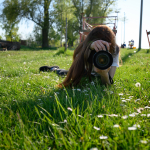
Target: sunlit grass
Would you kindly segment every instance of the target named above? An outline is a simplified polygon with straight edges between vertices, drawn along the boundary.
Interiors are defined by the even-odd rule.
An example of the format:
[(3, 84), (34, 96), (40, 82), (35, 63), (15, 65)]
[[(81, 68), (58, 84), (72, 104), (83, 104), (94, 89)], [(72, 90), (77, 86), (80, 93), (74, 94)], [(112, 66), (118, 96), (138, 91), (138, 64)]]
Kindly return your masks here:
[(137, 51), (139, 50), (121, 49), (121, 56), (123, 63), (123, 65), (117, 69), (114, 79), (114, 85), (107, 87), (100, 85), (100, 80), (92, 78), (92, 82), (85, 78), (80, 86), (72, 88), (61, 89), (55, 88), (58, 83), (62, 82), (63, 78), (58, 76), (53, 72), (39, 72), (39, 67), (46, 65), (50, 66), (57, 65), (62, 69), (69, 69), (72, 62), (72, 57), (73, 51), (67, 50), (65, 53), (62, 48), (57, 50), (12, 51), (0, 52), (0, 137), (0, 149), (7, 149), (75, 149), (113, 149), (140, 149), (144, 150), (149, 149), (150, 145), (150, 60), (150, 54), (148, 50)]

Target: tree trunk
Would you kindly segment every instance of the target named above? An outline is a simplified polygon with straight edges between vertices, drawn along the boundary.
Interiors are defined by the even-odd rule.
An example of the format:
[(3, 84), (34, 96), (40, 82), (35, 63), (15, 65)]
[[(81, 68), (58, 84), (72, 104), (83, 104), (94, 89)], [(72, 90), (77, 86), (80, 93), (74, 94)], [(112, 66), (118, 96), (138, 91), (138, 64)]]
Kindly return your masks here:
[(49, 12), (48, 8), (49, 10), (49, 5), (50, 3), (49, 2), (45, 0), (44, 3), (44, 21), (42, 31), (42, 48), (48, 48), (49, 46), (48, 36), (49, 28)]
[(73, 40), (71, 40), (69, 44), (72, 48), (73, 46)]
[(48, 28), (44, 27), (46, 28), (43, 27), (42, 32), (42, 48), (48, 48), (49, 47), (48, 40)]

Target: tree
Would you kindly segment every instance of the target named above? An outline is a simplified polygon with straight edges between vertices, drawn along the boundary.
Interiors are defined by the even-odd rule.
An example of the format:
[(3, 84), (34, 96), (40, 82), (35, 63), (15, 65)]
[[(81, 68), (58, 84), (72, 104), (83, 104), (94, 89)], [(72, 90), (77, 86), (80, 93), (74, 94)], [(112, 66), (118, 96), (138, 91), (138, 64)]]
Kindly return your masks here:
[(17, 33), (19, 28), (18, 28), (17, 24), (18, 26), (18, 22), (16, 18), (16, 13), (13, 12), (11, 15), (9, 15), (6, 13), (4, 12), (8, 11), (7, 9), (3, 9), (3, 12), (0, 16), (0, 18), (2, 22), (1, 25), (2, 23), (1, 27), (3, 27), (1, 28), (5, 30), (5, 34), (6, 40), (13, 42), (14, 41), (19, 41), (19, 34)]
[[(65, 35), (65, 27), (66, 23), (65, 22), (67, 16), (68, 24), (68, 31), (67, 35), (68, 39), (68, 45), (73, 46), (73, 42), (77, 39), (77, 36), (82, 29), (82, 15), (84, 12), (84, 16), (88, 17), (93, 16), (106, 16), (113, 10), (109, 8), (115, 3), (116, 0), (70, 0), (55, 0), (55, 4), (54, 7), (56, 18), (55, 16), (55, 21), (57, 25), (56, 27), (58, 31), (64, 35)], [(105, 21), (104, 17), (103, 19), (100, 19), (86, 20), (90, 22), (88, 23), (96, 24), (105, 22)]]
[(12, 42), (17, 41), (18, 43), (20, 39), (20, 35), (17, 33), (19, 28), (18, 27), (16, 23), (10, 23), (8, 20), (7, 23), (3, 24), (2, 30), (3, 28), (5, 31), (5, 36), (7, 41), (11, 41)]
[[(78, 18), (78, 22), (79, 26), (78, 27), (78, 31), (82, 30), (82, 13), (85, 17), (89, 17), (96, 16), (94, 17), (101, 16), (107, 16), (111, 11), (112, 13), (113, 9), (110, 9), (110, 5), (111, 6), (118, 0), (85, 0), (87, 1), (81, 0), (72, 0), (74, 6), (76, 10), (74, 13), (74, 15)], [(104, 18), (102, 19), (98, 19), (88, 20), (90, 24), (91, 23), (95, 24), (97, 23), (101, 24), (102, 23), (106, 20)]]
[(14, 14), (13, 20), (15, 21), (18, 20), (27, 19), (32, 21), (37, 25), (41, 27), (42, 33), (42, 47), (44, 48), (49, 46), (48, 41), (48, 33), (50, 25), (53, 22), (51, 17), (50, 6), (52, 0), (5, 0), (3, 3), (4, 7), (3, 12), (3, 14), (8, 16), (8, 18), (11, 18), (11, 15)]
[(75, 10), (74, 6), (73, 8), (73, 3), (69, 0), (55, 0), (54, 6), (55, 12), (54, 10), (55, 14), (54, 13), (55, 17), (55, 29), (57, 29), (57, 32), (60, 33), (60, 44), (62, 47), (62, 38), (65, 38), (66, 34), (66, 17), (67, 19), (67, 24), (68, 24), (67, 28), (68, 32), (67, 33), (68, 44), (69, 46), (73, 46), (73, 42), (78, 38), (77, 35), (78, 35), (78, 31), (76, 29), (77, 19), (75, 15), (73, 13)]

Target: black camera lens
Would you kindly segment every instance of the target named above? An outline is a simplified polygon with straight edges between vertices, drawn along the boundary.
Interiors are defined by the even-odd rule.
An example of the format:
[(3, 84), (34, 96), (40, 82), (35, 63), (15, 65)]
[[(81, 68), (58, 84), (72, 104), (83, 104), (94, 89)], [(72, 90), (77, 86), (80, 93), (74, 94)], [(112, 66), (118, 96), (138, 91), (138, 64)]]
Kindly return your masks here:
[(113, 61), (113, 57), (112, 57), (111, 53), (110, 53), (106, 51), (102, 51), (104, 50), (100, 51), (94, 54), (93, 59), (94, 66), (102, 70), (104, 70), (108, 68), (112, 65)]

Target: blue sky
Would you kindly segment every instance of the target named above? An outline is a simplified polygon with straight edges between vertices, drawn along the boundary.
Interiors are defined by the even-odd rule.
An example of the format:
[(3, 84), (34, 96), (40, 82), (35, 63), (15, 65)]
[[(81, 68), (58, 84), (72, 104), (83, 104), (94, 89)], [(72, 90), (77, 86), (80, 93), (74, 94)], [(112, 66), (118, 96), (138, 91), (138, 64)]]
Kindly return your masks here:
[[(118, 0), (117, 7), (120, 11), (120, 13), (118, 13), (118, 17), (119, 18), (118, 25), (117, 42), (119, 45), (124, 42), (124, 23), (125, 22), (121, 21), (124, 17), (124, 12), (127, 19), (125, 23), (125, 43), (128, 44), (128, 40), (129, 42), (132, 38), (135, 42), (134, 46), (138, 48), (139, 46), (139, 34), (140, 18), (141, 0)], [(142, 36), (141, 47), (144, 48), (148, 49), (149, 48), (148, 41), (146, 33), (146, 30), (150, 31), (150, 0), (143, 0), (143, 9), (142, 26)], [(113, 14), (116, 15), (117, 15), (117, 14)], [(149, 36), (150, 38), (150, 35)]]
[[(138, 48), (139, 44), (139, 34), (140, 16), (140, 12), (141, 0), (118, 0), (116, 7), (119, 11), (118, 16), (119, 19), (117, 25), (118, 23), (117, 35), (116, 39), (118, 44), (121, 45), (124, 41), (124, 20), (123, 22), (124, 16), (124, 12), (125, 14), (126, 19), (125, 24), (125, 42), (128, 46), (128, 40), (129, 42), (132, 38), (135, 41), (134, 46)], [(149, 48), (148, 41), (146, 33), (146, 30), (150, 31), (150, 8), (149, 6), (150, 0), (143, 0), (143, 10), (142, 29), (142, 36), (141, 47), (144, 48), (148, 49)], [(28, 21), (28, 22), (25, 26), (25, 22), (23, 20), (19, 25), (19, 33), (22, 34), (22, 38), (25, 39), (26, 39), (27, 35), (32, 32), (34, 25), (35, 24), (30, 21)], [(109, 15), (111, 16), (115, 16), (118, 14), (114, 13), (113, 13)], [(2, 32), (2, 30), (0, 30), (0, 35)], [(4, 0), (0, 0), (1, 3)]]

